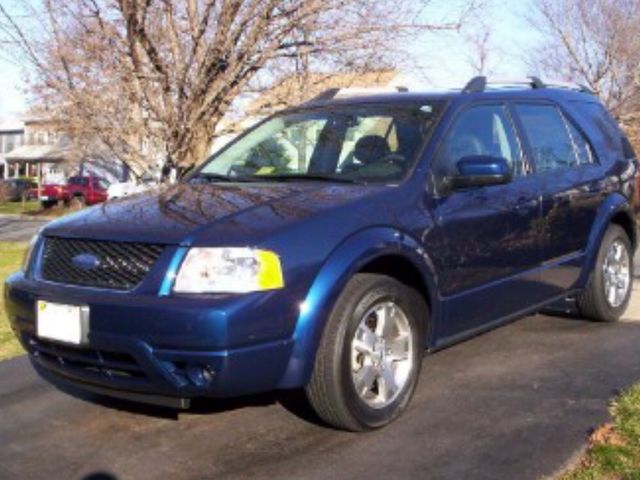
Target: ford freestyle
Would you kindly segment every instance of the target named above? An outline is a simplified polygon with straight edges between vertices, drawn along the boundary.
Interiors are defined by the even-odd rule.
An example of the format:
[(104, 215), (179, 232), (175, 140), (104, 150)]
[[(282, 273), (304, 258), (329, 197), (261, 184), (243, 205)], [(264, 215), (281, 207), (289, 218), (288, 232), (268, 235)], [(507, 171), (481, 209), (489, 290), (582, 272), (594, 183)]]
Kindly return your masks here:
[(573, 298), (582, 317), (597, 321), (617, 321), (629, 303), (636, 243), (637, 163), (629, 142), (596, 97), (583, 87), (546, 84), (534, 77), (520, 83), (496, 85), (476, 76), (462, 91), (428, 94), (403, 92), (354, 97), (325, 95), (265, 119), (175, 184), (90, 208), (49, 223), (32, 242), (21, 271), (6, 279), (5, 294), (9, 320), (40, 375), (61, 387), (73, 385), (98, 393), (137, 401), (187, 408), (191, 398), (235, 396), (277, 389), (303, 389), (319, 417), (334, 427), (357, 431), (381, 427), (396, 418), (407, 406), (418, 381), (422, 356), (566, 298)]

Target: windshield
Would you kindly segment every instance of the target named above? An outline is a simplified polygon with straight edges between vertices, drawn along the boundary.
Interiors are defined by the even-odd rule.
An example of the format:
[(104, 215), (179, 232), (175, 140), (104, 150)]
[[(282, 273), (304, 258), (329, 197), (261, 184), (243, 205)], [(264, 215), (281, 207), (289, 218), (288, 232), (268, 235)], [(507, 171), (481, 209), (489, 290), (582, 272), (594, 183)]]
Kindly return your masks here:
[(414, 163), (419, 149), (432, 128), (440, 103), (428, 102), (419, 105), (397, 106), (350, 105), (286, 113), (273, 117), (250, 131), (236, 142), (213, 157), (196, 172), (195, 177), (216, 180), (235, 179), (272, 180), (276, 181), (293, 178), (362, 182), (393, 182), (403, 179)]

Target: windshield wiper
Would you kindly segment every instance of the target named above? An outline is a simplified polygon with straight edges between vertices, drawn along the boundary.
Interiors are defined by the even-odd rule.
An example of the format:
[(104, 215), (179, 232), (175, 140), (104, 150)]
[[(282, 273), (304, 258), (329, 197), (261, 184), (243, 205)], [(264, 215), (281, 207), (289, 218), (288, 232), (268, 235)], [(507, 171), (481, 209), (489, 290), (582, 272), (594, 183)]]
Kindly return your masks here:
[(222, 174), (200, 172), (192, 177), (187, 181), (191, 182), (195, 180), (203, 180), (209, 182), (237, 182), (248, 181), (242, 177), (234, 177)]
[(269, 174), (267, 175), (252, 175), (249, 177), (253, 180), (280, 181), (295, 180), (303, 180), (319, 181), (354, 184), (358, 182), (356, 180), (348, 178), (324, 174)]

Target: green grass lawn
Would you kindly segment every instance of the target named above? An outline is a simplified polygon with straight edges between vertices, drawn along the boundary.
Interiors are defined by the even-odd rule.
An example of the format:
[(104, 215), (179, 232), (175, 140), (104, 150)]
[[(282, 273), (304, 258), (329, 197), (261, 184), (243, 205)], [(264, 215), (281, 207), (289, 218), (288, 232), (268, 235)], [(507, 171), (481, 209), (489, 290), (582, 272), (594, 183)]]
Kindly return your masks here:
[[(0, 282), (4, 283), (5, 278), (11, 273), (18, 270), (20, 267), (27, 244), (22, 242), (0, 242)], [(4, 308), (4, 296), (0, 296), (0, 361), (23, 353), (22, 349), (10, 328)]]
[(0, 214), (19, 214), (31, 212), (36, 211), (40, 209), (40, 203), (37, 201), (29, 201), (24, 203), (24, 204), (20, 201), (16, 202), (0, 202)]
[(612, 423), (601, 427), (592, 434), (587, 452), (585, 456), (578, 467), (562, 476), (560, 480), (640, 479), (640, 385), (636, 385), (615, 400), (611, 408), (613, 419)]

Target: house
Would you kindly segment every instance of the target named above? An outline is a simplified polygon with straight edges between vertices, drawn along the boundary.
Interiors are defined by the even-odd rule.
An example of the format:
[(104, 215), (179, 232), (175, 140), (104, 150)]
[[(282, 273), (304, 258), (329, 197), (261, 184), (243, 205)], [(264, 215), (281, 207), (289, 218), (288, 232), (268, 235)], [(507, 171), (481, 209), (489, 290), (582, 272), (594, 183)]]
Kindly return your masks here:
[(127, 168), (122, 162), (111, 159), (105, 159), (102, 155), (82, 153), (75, 150), (70, 140), (66, 135), (59, 133), (59, 129), (49, 120), (31, 117), (13, 121), (13, 123), (0, 124), (0, 155), (2, 155), (2, 178), (19, 177), (33, 177), (43, 184), (64, 183), (67, 177), (73, 175), (90, 173), (105, 178), (110, 181), (120, 180), (127, 175)]
[(0, 119), (0, 179), (22, 175), (20, 171), (16, 169), (14, 165), (12, 170), (5, 157), (8, 153), (23, 145), (24, 141), (24, 122), (17, 116)]

